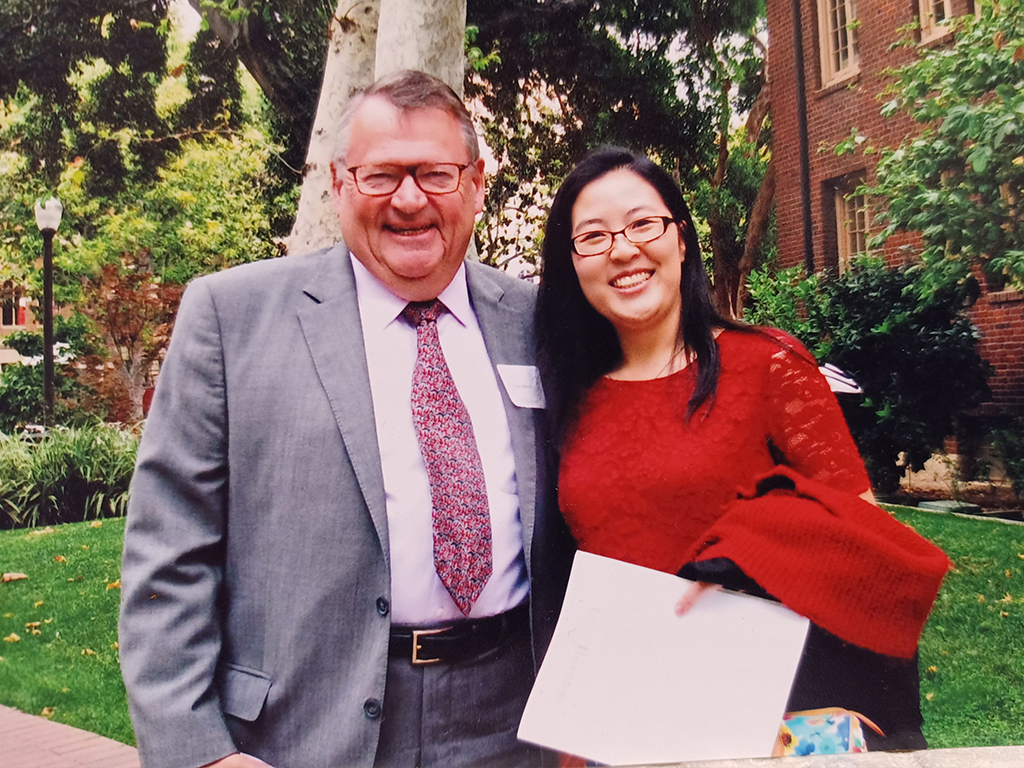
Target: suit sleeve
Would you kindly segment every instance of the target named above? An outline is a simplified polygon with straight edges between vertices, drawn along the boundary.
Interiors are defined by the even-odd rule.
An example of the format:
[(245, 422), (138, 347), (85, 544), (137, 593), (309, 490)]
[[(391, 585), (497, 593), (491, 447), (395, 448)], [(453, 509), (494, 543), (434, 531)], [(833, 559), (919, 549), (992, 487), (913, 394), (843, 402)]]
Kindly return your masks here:
[(122, 564), (122, 600), (119, 633), (122, 671), (142, 763), (147, 766), (200, 766), (237, 751), (225, 723), (214, 679), (221, 646), (221, 628), (217, 605), (223, 574), (223, 552), (228, 490), (226, 397), (223, 352), (216, 308), (206, 280), (198, 280), (186, 290), (140, 446), (131, 493)]

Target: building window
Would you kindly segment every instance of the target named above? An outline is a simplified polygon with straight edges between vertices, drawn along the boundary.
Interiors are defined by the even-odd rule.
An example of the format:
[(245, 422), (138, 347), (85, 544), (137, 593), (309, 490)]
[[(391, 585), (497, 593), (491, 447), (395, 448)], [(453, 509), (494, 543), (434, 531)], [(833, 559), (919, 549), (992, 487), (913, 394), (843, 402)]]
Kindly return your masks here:
[(919, 12), (921, 35), (921, 42), (927, 42), (943, 36), (949, 30), (948, 21), (952, 15), (951, 0), (919, 0)]
[(2, 312), (2, 326), (7, 327), (16, 325), (17, 313), (17, 303), (15, 299), (10, 298), (3, 301)]
[(835, 212), (838, 259), (838, 271), (841, 275), (848, 269), (853, 259), (868, 252), (867, 242), (869, 234), (868, 209), (864, 195), (853, 194), (855, 184), (849, 184), (837, 188), (835, 196)]
[(858, 33), (859, 21), (857, 15), (856, 0), (818, 0), (820, 45), (822, 61), (822, 85), (824, 86), (856, 74), (859, 70), (859, 48)]
[(25, 318), (26, 314), (25, 303), (20, 289), (14, 289), (9, 280), (3, 287), (0, 309), (0, 327), (15, 327), (25, 325)]

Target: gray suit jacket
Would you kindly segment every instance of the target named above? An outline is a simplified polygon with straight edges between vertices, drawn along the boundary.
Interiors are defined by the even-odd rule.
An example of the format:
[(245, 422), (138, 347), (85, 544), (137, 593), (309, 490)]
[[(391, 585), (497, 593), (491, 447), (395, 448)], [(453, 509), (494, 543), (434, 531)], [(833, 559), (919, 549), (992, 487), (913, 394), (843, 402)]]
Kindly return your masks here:
[[(239, 749), (257, 755), (276, 766), (371, 766), (381, 723), (363, 711), (368, 700), (383, 701), (390, 625), (389, 545), (383, 481), (352, 269), (343, 246), (315, 254), (252, 264), (196, 280), (186, 291), (140, 449), (129, 511), (122, 570), (121, 661), (140, 753), (146, 766), (199, 766)], [(526, 560), (532, 581), (531, 612), (538, 661), (556, 615), (568, 561), (537, 438), (541, 412), (515, 407), (503, 390), (514, 450)], [(476, 263), (467, 263), (469, 291), (493, 363), (533, 364), (533, 286)]]

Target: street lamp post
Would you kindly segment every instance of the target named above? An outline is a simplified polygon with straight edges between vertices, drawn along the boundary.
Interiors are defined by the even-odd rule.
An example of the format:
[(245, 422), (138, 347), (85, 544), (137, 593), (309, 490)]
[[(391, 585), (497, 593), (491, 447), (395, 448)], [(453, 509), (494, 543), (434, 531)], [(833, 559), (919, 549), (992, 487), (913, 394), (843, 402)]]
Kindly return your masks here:
[(54, 236), (60, 224), (63, 208), (61, 202), (55, 196), (48, 199), (37, 201), (35, 205), (36, 222), (44, 241), (43, 267), (44, 275), (43, 321), (44, 405), (44, 426), (48, 427), (52, 426), (54, 410), (54, 358), (53, 319), (53, 262), (52, 245)]

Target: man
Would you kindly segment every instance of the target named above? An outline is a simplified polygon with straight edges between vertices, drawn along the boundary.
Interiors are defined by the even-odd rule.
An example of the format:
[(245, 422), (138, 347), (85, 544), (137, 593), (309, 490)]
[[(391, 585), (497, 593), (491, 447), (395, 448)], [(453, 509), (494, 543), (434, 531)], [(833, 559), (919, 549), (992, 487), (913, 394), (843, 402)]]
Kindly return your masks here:
[(350, 104), (339, 131), (332, 190), (346, 245), (303, 257), (252, 264), (195, 281), (184, 297), (140, 450), (128, 520), (122, 574), (121, 657), (141, 758), (151, 766), (286, 766), (537, 765), (540, 754), (515, 740), (516, 728), (557, 608), (567, 558), (558, 544), (561, 530), (539, 459), (537, 429), (543, 404), (532, 361), (533, 287), (464, 258), (484, 196), (483, 166), (472, 121), (458, 97), (443, 83), (422, 73), (402, 72), (377, 82)]

